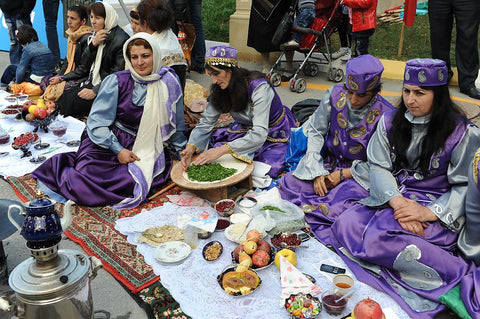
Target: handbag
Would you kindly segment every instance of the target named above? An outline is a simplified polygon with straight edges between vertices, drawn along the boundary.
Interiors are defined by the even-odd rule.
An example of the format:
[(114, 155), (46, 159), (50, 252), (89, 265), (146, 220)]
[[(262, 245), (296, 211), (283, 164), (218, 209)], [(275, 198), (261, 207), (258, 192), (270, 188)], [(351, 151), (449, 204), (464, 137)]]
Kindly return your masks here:
[(252, 8), (261, 16), (264, 21), (268, 21), (274, 12), (277, 7), (282, 1), (283, 0), (253, 0), (252, 3)]
[(183, 22), (178, 24), (179, 31), (178, 32), (178, 39), (187, 62), (188, 67), (190, 67), (191, 63), (191, 53), (195, 40), (196, 36), (194, 24), (188, 23)]
[(272, 45), (277, 47), (282, 43), (286, 41), (292, 29), (293, 24), (295, 15), (295, 9), (298, 1), (293, 1), (288, 11), (285, 13), (276, 29), (271, 41)]

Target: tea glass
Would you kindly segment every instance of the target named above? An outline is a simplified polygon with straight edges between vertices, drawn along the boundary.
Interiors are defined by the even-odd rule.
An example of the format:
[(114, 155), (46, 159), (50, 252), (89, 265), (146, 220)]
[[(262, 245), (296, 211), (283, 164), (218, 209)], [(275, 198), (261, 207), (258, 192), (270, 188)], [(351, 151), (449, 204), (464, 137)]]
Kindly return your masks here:
[(52, 122), (48, 127), (53, 134), (57, 137), (56, 142), (59, 143), (64, 143), (63, 137), (66, 133), (67, 129), (67, 123), (63, 121), (57, 121), (59, 120)]
[[(345, 274), (336, 274), (332, 280), (334, 285), (333, 291), (343, 296), (350, 292), (354, 287), (354, 283), (355, 283), (354, 279), (350, 276)], [(350, 297), (345, 297), (348, 298)]]

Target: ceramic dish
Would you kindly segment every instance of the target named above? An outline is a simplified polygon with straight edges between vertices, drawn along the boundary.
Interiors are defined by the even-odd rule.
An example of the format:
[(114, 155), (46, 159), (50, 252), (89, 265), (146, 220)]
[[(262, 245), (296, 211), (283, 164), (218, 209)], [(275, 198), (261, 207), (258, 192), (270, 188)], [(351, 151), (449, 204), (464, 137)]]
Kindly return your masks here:
[(221, 255), (223, 252), (223, 245), (218, 241), (212, 241), (208, 243), (203, 247), (202, 254), (203, 258), (208, 261), (214, 261), (218, 259)]
[(230, 222), (228, 219), (224, 218), (219, 218), (216, 226), (215, 231), (223, 231), (228, 227), (229, 227), (231, 223)]
[(187, 244), (181, 241), (172, 241), (159, 244), (154, 251), (154, 258), (158, 261), (164, 263), (176, 263), (181, 261), (188, 257), (191, 251), (191, 247)]
[(39, 157), (34, 157), (30, 159), (30, 162), (35, 164), (39, 164), (44, 162), (46, 159), (46, 157), (44, 156), (37, 156)]
[[(261, 278), (258, 275), (255, 270), (249, 269), (243, 272), (236, 272), (237, 266), (239, 265), (231, 265), (226, 267), (217, 277), (217, 281), (222, 289), (228, 294), (234, 296), (242, 296), (247, 295), (253, 292), (259, 288), (262, 282)], [(232, 280), (236, 282), (241, 281), (245, 286), (240, 287), (236, 284), (234, 289), (230, 288), (226, 279), (226, 277), (224, 281), (224, 276), (232, 277)]]
[(214, 207), (217, 212), (219, 216), (226, 217), (232, 215), (234, 211), (236, 205), (234, 200), (229, 199), (223, 199), (215, 203)]
[(44, 149), (49, 147), (51, 145), (48, 143), (39, 143), (37, 144), (33, 147), (37, 150), (39, 150)]
[(290, 295), (285, 301), (284, 307), (291, 316), (291, 318), (297, 319), (304, 318), (310, 319), (315, 318), (319, 315), (322, 310), (322, 305), (318, 298), (308, 294), (299, 293)]
[(66, 144), (67, 146), (72, 147), (76, 147), (80, 145), (80, 140), (70, 140), (72, 141), (68, 141)]
[[(299, 246), (304, 242), (310, 239), (309, 235), (305, 233), (298, 234), (294, 233), (287, 232), (284, 232), (276, 234), (271, 238), (272, 247), (273, 246), (277, 249), (289, 248), (290, 249), (295, 250), (295, 248)], [(286, 247), (281, 246), (282, 244), (280, 243), (285, 243)]]

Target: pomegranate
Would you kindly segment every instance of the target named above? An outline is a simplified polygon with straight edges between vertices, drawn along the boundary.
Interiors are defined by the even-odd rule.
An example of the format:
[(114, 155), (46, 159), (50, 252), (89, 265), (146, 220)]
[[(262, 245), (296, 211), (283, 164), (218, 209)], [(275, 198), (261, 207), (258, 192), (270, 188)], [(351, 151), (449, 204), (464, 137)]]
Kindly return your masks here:
[(252, 256), (252, 261), (253, 265), (260, 268), (260, 267), (264, 267), (267, 266), (270, 260), (270, 254), (263, 250), (257, 250)]
[(369, 298), (362, 300), (356, 304), (354, 309), (353, 312), (353, 318), (358, 319), (380, 319), (385, 318), (382, 311), (381, 306), (375, 301)]
[(33, 103), (34, 105), (34, 102), (30, 100), (29, 100), (27, 101), (23, 104), (22, 110), (23, 109), (24, 111), (28, 111), (28, 109)]
[(263, 237), (263, 236), (258, 230), (254, 229), (253, 229), (249, 231), (248, 232), (246, 237), (248, 241), (253, 241), (258, 244), (259, 242)]
[(258, 244), (258, 245), (257, 249), (259, 250), (263, 250), (267, 252), (268, 253), (270, 253), (271, 249), (271, 248), (270, 244), (266, 241), (265, 240), (261, 240)]
[(239, 256), (240, 250), (241, 252), (244, 248), (243, 245), (240, 245), (236, 247), (233, 252), (233, 256), (236, 261), (239, 262)]
[(36, 108), (34, 112), (34, 115), (36, 118), (43, 119), (48, 115), (47, 110), (39, 107), (40, 108)]

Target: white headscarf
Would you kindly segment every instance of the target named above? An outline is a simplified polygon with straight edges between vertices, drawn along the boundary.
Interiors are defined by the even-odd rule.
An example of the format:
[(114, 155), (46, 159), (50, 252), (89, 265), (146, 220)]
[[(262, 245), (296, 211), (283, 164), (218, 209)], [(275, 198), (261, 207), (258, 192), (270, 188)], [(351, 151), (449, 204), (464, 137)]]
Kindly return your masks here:
[[(101, 81), (100, 73), (100, 69), (103, 51), (104, 45), (105, 47), (105, 42), (98, 46), (95, 60), (91, 67), (92, 77), (92, 83), (94, 86), (100, 83)], [(105, 2), (101, 2), (105, 9), (106, 15), (105, 20), (105, 24), (104, 29), (109, 31), (118, 25), (118, 16), (117, 14), (111, 5)]]
[[(145, 32), (141, 32), (136, 34), (125, 42), (123, 49), (124, 56), (126, 63), (126, 69), (130, 70), (132, 78), (137, 82), (143, 83), (148, 82), (146, 98), (143, 113), (132, 151), (141, 159), (133, 163), (141, 169), (150, 189), (153, 178), (153, 173), (155, 161), (159, 155), (163, 153), (163, 143), (167, 141), (174, 133), (175, 129), (171, 130), (168, 134), (162, 135), (162, 128), (168, 126), (175, 128), (176, 126), (175, 112), (167, 112), (166, 104), (169, 94), (167, 87), (161, 80), (161, 76), (158, 73), (161, 67), (161, 57), (159, 47), (154, 37)], [(136, 73), (126, 53), (127, 47), (130, 42), (139, 38), (146, 40), (152, 48), (154, 61), (152, 73), (146, 76), (141, 76)]]

